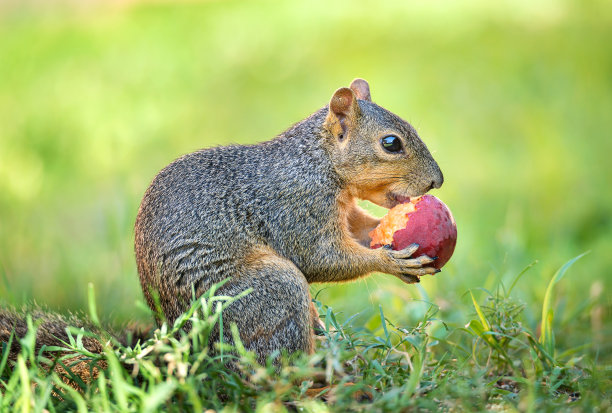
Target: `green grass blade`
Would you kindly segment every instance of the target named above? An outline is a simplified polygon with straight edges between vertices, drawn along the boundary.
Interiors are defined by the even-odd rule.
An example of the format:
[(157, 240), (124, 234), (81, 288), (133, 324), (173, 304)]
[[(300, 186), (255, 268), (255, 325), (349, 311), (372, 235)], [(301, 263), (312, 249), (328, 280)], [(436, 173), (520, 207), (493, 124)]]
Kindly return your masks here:
[(105, 372), (101, 371), (99, 375), (97, 380), (98, 384), (98, 390), (100, 395), (100, 399), (102, 408), (105, 412), (111, 411), (110, 408), (109, 399), (107, 389)]
[(386, 321), (383, 312), (382, 307), (380, 304), (379, 307), (381, 322), (384, 332), (386, 340), (386, 344), (387, 346), (391, 346), (391, 342), (389, 333), (387, 327)]
[(239, 334), (238, 328), (235, 322), (231, 322), (230, 328), (232, 336), (234, 342), (234, 346), (239, 356), (244, 357), (248, 354), (243, 344)]
[(579, 346), (574, 347), (564, 351), (563, 353), (559, 354), (557, 358), (560, 360), (562, 360), (570, 357), (577, 353), (582, 353), (592, 347), (592, 343), (587, 343)]
[(11, 349), (14, 337), (14, 330), (12, 330), (7, 343), (2, 343), (4, 352), (3, 351), (2, 359), (0, 362), (0, 376), (3, 374), (7, 364), (9, 354), (10, 354)]
[(97, 309), (95, 297), (95, 292), (93, 283), (89, 282), (88, 285), (88, 303), (89, 315), (91, 320), (95, 326), (100, 327), (100, 322), (97, 313)]
[(552, 366), (555, 362), (553, 358), (542, 345), (541, 343), (540, 343), (528, 333), (526, 333), (526, 336), (533, 349), (542, 363), (544, 363), (548, 366)]
[(554, 339), (552, 327), (554, 316), (552, 305), (552, 294), (554, 285), (562, 279), (568, 269), (579, 259), (588, 253), (588, 251), (575, 257), (566, 262), (554, 275), (550, 281), (546, 290), (542, 307), (541, 324), (541, 331), (540, 342), (551, 357), (554, 353)]
[(223, 336), (224, 332), (223, 331), (223, 327), (222, 307), (222, 303), (218, 302), (217, 301), (216, 312), (217, 317), (218, 315), (219, 331), (219, 340), (218, 347), (220, 351), (221, 360), (223, 360), (224, 355)]
[(128, 386), (123, 377), (123, 370), (120, 363), (112, 349), (106, 348), (105, 352), (108, 365), (108, 370), (112, 385), (113, 392), (116, 403), (117, 402), (118, 406), (121, 411), (128, 411), (128, 392), (127, 388)]
[(193, 408), (192, 411), (197, 412), (199, 412), (204, 411), (200, 398), (197, 393), (195, 389), (197, 387), (194, 385), (189, 385), (188, 384), (186, 392), (187, 391), (188, 398), (191, 403)]
[(19, 403), (21, 406), (21, 412), (26, 413), (30, 412), (32, 395), (31, 392), (31, 385), (28, 368), (27, 367), (24, 359), (21, 354), (19, 354), (17, 360), (19, 375), (22, 384), (21, 387), (21, 395)]
[(174, 391), (176, 387), (176, 382), (172, 381), (168, 381), (161, 383), (150, 390), (145, 398), (142, 405), (141, 412), (146, 413), (156, 411), (156, 409), (170, 397)]
[(550, 308), (547, 313), (542, 315), (543, 319), (541, 325), (541, 335), (540, 339), (541, 343), (548, 353), (554, 358), (555, 340), (554, 336), (554, 332), (552, 328), (554, 317), (554, 311)]
[(402, 392), (402, 400), (406, 403), (408, 399), (414, 395), (417, 390), (421, 380), (422, 376), (427, 355), (427, 354), (423, 347), (422, 351), (418, 351), (413, 358), (413, 368), (411, 372), (407, 383), (404, 392)]
[(472, 292), (470, 290), (470, 295), (472, 299), (473, 305), (478, 315), (484, 331), (491, 331), (491, 328), (489, 323), (481, 309), (481, 308), (475, 299)]
[(538, 263), (538, 260), (534, 260), (531, 264), (528, 265), (521, 271), (519, 273), (514, 279), (510, 287), (506, 293), (506, 296), (509, 296), (511, 292), (521, 277), (530, 269)]
[(28, 328), (27, 332), (22, 339), (19, 340), (21, 347), (21, 354), (28, 359), (30, 365), (35, 365), (35, 352), (36, 332), (38, 325), (34, 326), (31, 315), (28, 314), (26, 318), (27, 328)]
[(86, 404), (82, 394), (63, 382), (58, 376), (54, 376), (54, 384), (63, 390), (70, 395), (70, 400), (76, 404), (77, 410), (78, 413), (86, 413), (88, 412)]
[[(46, 407), (50, 405), (49, 401), (50, 401), (52, 391), (54, 387), (50, 379), (45, 381), (37, 381), (35, 385), (35, 396), (33, 410), (34, 413), (48, 413), (49, 411)], [(37, 392), (41, 396), (36, 397)]]

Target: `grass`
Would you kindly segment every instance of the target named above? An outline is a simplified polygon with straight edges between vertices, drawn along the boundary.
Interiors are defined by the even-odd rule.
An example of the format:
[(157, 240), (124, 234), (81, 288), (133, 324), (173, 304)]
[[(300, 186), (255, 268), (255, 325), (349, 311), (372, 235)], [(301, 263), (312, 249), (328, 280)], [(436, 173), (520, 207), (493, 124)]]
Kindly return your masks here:
[[(32, 332), (20, 340), (22, 349), (13, 368), (8, 368), (6, 346), (0, 367), (0, 384), (4, 390), (0, 399), (2, 410), (43, 411), (198, 411), (209, 409), (220, 411), (395, 411), (413, 409), (444, 411), (485, 411), (489, 410), (532, 411), (586, 411), (594, 408), (604, 411), (610, 408), (611, 370), (581, 354), (583, 348), (558, 348), (551, 336), (540, 335), (524, 325), (523, 312), (526, 306), (510, 295), (511, 290), (500, 283), (493, 292), (483, 291), (481, 301), (470, 291), (474, 313), (465, 320), (465, 327), (448, 325), (437, 318), (439, 309), (431, 303), (419, 323), (409, 326), (397, 325), (387, 319), (381, 306), (379, 310), (381, 329), (377, 334), (349, 320), (342, 321), (329, 306), (316, 302), (326, 327), (314, 355), (273, 355), (282, 361), (259, 366), (254, 356), (242, 347), (235, 325), (230, 327), (237, 346), (221, 344), (211, 353), (209, 344), (214, 325), (222, 322), (222, 310), (237, 298), (215, 296), (215, 287), (194, 302), (190, 310), (171, 326), (163, 325), (146, 341), (127, 348), (113, 342), (103, 354), (94, 354), (84, 349), (81, 338), (91, 332), (75, 329), (65, 346), (34, 354), (34, 337)], [(87, 383), (71, 372), (71, 367), (83, 362), (89, 364), (95, 378)], [(576, 257), (563, 266), (550, 280), (551, 288), (575, 261)], [(309, 388), (324, 386), (332, 385), (316, 397), (306, 393)], [(181, 328), (188, 321), (192, 321), (193, 329), (187, 334)], [(544, 302), (544, 315), (554, 310)], [(553, 318), (546, 316), (541, 326)], [(97, 336), (104, 343), (108, 338)], [(92, 311), (90, 319), (98, 316)]]
[[(76, 394), (45, 373), (45, 364), (26, 350), (12, 368), (2, 363), (3, 403), (26, 411), (32, 398), (49, 409), (143, 410), (162, 399), (166, 410), (201, 396), (205, 407), (221, 408), (214, 382), (231, 383), (230, 404), (239, 407), (279, 403), (299, 402), (311, 409), (360, 407), (348, 395), (359, 387), (341, 387), (328, 404), (305, 401), (294, 381), (321, 373), (330, 380), (351, 380), (375, 388), (374, 408), (389, 409), (398, 403), (439, 409), (485, 410), (499, 403), (511, 410), (608, 409), (612, 355), (612, 218), (611, 165), (612, 91), (612, 8), (606, 0), (549, 2), (467, 0), (460, 2), (330, 2), (227, 1), (183, 2), (86, 3), (0, 5), (0, 301), (17, 307), (35, 300), (61, 312), (89, 310), (102, 324), (121, 325), (131, 319), (149, 323), (152, 317), (142, 299), (133, 254), (133, 223), (144, 191), (156, 172), (177, 156), (206, 146), (264, 141), (325, 104), (334, 90), (361, 76), (370, 82), (373, 100), (412, 122), (445, 173), (445, 185), (435, 192), (453, 211), (459, 231), (457, 250), (443, 272), (411, 287), (380, 273), (353, 284), (312, 286), (331, 333), (314, 360), (302, 359), (278, 377), (255, 366), (265, 380), (243, 383), (229, 374), (212, 371), (222, 363), (206, 358), (202, 372), (218, 380), (181, 381), (175, 364), (170, 375), (165, 353), (194, 365), (202, 337), (160, 338), (137, 349), (118, 348), (99, 357), (105, 376)], [(565, 272), (556, 270), (585, 251), (591, 251)], [(565, 403), (573, 393), (580, 394), (575, 402)], [(156, 348), (140, 359), (135, 353)], [(137, 363), (125, 369), (125, 359)]]

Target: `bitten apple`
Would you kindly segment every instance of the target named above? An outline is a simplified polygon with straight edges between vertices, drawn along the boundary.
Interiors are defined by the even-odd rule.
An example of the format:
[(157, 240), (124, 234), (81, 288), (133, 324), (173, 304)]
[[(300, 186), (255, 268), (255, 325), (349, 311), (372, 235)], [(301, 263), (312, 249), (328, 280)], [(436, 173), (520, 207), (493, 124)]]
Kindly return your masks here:
[(437, 258), (431, 265), (439, 269), (448, 262), (454, 252), (457, 236), (457, 230), (455, 221), (448, 207), (440, 200), (432, 195), (424, 195), (406, 201), (395, 206), (382, 218), (380, 224), (368, 234), (371, 239), (370, 248), (376, 248), (386, 245), (391, 245), (394, 250), (400, 250), (414, 243), (420, 244), (413, 257), (424, 255)]

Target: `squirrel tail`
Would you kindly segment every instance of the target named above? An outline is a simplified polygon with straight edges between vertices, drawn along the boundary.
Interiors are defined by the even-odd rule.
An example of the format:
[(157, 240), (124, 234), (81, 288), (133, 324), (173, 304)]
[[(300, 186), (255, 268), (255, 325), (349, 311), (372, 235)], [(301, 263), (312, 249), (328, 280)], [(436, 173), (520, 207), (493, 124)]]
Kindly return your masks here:
[(31, 324), (36, 330), (35, 344), (34, 348), (37, 355), (43, 346), (53, 346), (66, 347), (66, 343), (70, 343), (69, 327), (80, 329), (93, 333), (93, 337), (89, 335), (83, 335), (82, 340), (83, 347), (92, 353), (101, 353), (109, 340), (114, 340), (122, 345), (130, 345), (135, 343), (139, 340), (144, 341), (147, 335), (147, 330), (136, 326), (129, 326), (121, 330), (121, 334), (116, 333), (115, 331), (97, 326), (85, 317), (81, 317), (71, 314), (66, 316), (39, 308), (31, 308), (20, 311), (10, 308), (0, 308), (0, 344), (6, 345), (10, 340), (11, 335), (13, 336), (9, 355), (9, 359), (16, 359), (17, 355), (21, 350), (20, 339), (24, 338), (29, 330), (28, 315), (31, 319)]

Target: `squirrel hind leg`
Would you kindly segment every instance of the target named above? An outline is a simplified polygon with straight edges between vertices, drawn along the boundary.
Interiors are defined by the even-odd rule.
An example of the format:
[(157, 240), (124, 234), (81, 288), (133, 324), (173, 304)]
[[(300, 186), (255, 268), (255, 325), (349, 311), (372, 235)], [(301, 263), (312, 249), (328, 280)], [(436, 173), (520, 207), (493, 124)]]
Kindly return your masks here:
[[(254, 352), (259, 362), (264, 364), (268, 356), (275, 351), (286, 351), (290, 354), (298, 351), (312, 353), (314, 346), (313, 324), (309, 286), (304, 276), (293, 263), (275, 254), (261, 256), (257, 261), (252, 261), (246, 272), (234, 278), (219, 290), (219, 294), (236, 295), (247, 289), (252, 288), (252, 292), (229, 306), (223, 313), (224, 326), (236, 322), (242, 343), (246, 349)], [(232, 341), (229, 329), (225, 329), (224, 340)]]

